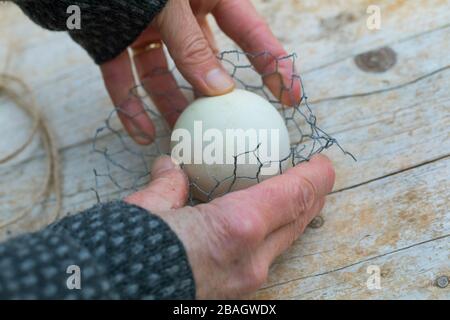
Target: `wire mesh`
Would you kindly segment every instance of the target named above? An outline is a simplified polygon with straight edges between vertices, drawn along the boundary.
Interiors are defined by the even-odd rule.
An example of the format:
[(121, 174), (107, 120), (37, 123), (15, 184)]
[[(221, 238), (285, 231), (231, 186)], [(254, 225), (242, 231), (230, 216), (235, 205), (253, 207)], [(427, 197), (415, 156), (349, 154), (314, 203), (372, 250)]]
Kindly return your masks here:
[[(94, 168), (95, 182), (95, 190), (99, 198), (105, 183), (112, 184), (122, 196), (137, 190), (147, 184), (151, 178), (150, 164), (159, 156), (165, 154), (170, 155), (171, 126), (186, 107), (190, 101), (200, 96), (181, 76), (176, 68), (169, 69), (155, 69), (137, 86), (131, 90), (128, 99), (114, 109), (108, 116), (103, 126), (97, 129), (94, 139), (93, 150), (103, 158), (103, 168)], [(292, 166), (307, 161), (314, 155), (334, 146), (354, 159), (353, 155), (342, 148), (339, 142), (319, 127), (317, 119), (310, 107), (302, 79), (295, 71), (296, 54), (292, 54), (282, 57), (276, 57), (268, 52), (253, 54), (235, 50), (221, 52), (217, 57), (234, 80), (237, 87), (258, 94), (270, 102), (282, 116), (288, 129), (291, 143), (290, 155), (278, 161), (280, 174), (288, 161)], [(261, 181), (260, 172), (268, 163), (260, 160), (257, 156), (259, 145), (255, 149), (234, 155), (234, 170), (225, 178), (217, 179), (215, 185), (208, 190), (203, 190), (200, 185), (191, 179), (189, 203), (194, 204), (198, 198), (208, 201), (232, 190), (234, 184), (241, 179), (252, 180), (256, 183)], [(153, 143), (143, 146), (135, 143), (120, 126), (118, 118), (135, 119), (144, 113), (149, 114), (155, 125), (155, 134), (150, 138), (141, 132), (136, 133), (146, 139), (151, 138)], [(259, 161), (253, 177), (238, 175), (238, 158), (252, 152)], [(283, 94), (290, 92), (296, 83), (301, 85), (301, 99), (292, 106), (285, 106), (282, 101)], [(249, 61), (258, 57), (272, 62), (273, 68), (261, 75)], [(286, 84), (279, 72), (280, 64), (288, 60), (291, 62), (292, 68), (290, 83)], [(274, 95), (264, 84), (264, 79), (279, 75), (280, 87), (279, 93)], [(137, 112), (125, 111), (123, 106), (137, 101), (142, 105), (144, 109)], [(161, 81), (172, 81), (172, 76), (178, 81), (171, 86), (164, 86), (165, 90), (159, 90), (154, 86), (149, 90), (150, 86)], [(159, 109), (152, 101), (158, 101)]]

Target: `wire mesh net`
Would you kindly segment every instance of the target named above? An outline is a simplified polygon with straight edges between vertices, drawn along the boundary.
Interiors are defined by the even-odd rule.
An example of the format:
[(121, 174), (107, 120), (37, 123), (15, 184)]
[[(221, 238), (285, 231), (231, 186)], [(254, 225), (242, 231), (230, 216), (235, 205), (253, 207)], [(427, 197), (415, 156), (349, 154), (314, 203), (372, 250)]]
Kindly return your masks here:
[[(131, 90), (128, 99), (110, 113), (103, 126), (97, 129), (94, 139), (93, 150), (104, 159), (102, 168), (94, 168), (95, 182), (95, 191), (100, 202), (104, 190), (113, 186), (119, 194), (125, 195), (141, 188), (147, 184), (151, 178), (151, 163), (158, 157), (164, 154), (171, 155), (170, 144), (173, 124), (189, 103), (201, 95), (188, 84), (175, 67), (170, 69), (155, 69), (137, 86)], [(282, 117), (288, 129), (290, 141), (290, 153), (278, 161), (279, 174), (288, 167), (307, 161), (314, 155), (334, 146), (341, 149), (347, 155), (354, 157), (342, 148), (339, 142), (319, 127), (317, 119), (310, 108), (301, 77), (295, 71), (296, 54), (292, 54), (278, 58), (267, 52), (254, 54), (233, 50), (221, 52), (218, 58), (235, 82), (237, 87), (257, 94), (269, 101)], [(261, 169), (271, 163), (260, 159), (258, 155), (259, 145), (252, 149), (235, 155), (233, 166), (226, 177), (214, 178), (214, 183), (206, 189), (194, 180), (190, 178), (190, 203), (195, 204), (197, 200), (208, 201), (233, 190), (233, 186), (246, 179), (248, 185), (262, 181)], [(150, 115), (155, 127), (155, 133), (150, 137), (141, 132), (136, 133), (138, 139), (151, 139), (153, 143), (146, 145), (138, 145), (122, 128), (117, 118), (135, 121), (144, 114)], [(239, 174), (238, 165), (239, 157), (247, 156), (252, 153), (257, 160), (253, 176)], [(291, 106), (283, 104), (283, 95), (290, 92), (296, 84), (300, 84), (302, 98)], [(261, 75), (249, 61), (256, 59), (266, 59), (273, 62), (268, 70)], [(287, 60), (292, 68), (290, 81), (284, 81), (279, 69)], [(265, 86), (268, 78), (280, 80), (279, 91), (276, 95)], [(142, 104), (143, 110), (135, 109), (128, 107), (134, 103)], [(164, 87), (159, 85), (165, 81)]]

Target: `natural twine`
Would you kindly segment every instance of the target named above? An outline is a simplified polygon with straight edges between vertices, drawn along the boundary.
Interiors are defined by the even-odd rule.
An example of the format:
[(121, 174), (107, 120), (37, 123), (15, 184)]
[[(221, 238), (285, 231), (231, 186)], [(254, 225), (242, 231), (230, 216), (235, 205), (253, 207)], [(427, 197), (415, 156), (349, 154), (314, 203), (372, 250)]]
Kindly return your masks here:
[[(0, 229), (12, 225), (27, 216), (33, 209), (36, 205), (40, 205), (43, 201), (47, 199), (53, 190), (56, 200), (56, 204), (51, 214), (51, 221), (58, 219), (62, 204), (62, 191), (59, 155), (54, 136), (50, 128), (45, 119), (40, 112), (32, 93), (30, 89), (22, 80), (15, 76), (6, 74), (0, 74), (0, 95), (4, 95), (10, 99), (30, 117), (32, 121), (32, 128), (29, 135), (24, 143), (6, 157), (0, 158), (0, 165), (5, 163), (13, 159), (23, 152), (31, 143), (37, 132), (40, 134), (47, 157), (47, 168), (42, 189), (32, 197), (30, 206), (20, 211), (11, 218), (5, 221), (0, 221)], [(14, 84), (22, 88), (22, 93), (15, 88)]]

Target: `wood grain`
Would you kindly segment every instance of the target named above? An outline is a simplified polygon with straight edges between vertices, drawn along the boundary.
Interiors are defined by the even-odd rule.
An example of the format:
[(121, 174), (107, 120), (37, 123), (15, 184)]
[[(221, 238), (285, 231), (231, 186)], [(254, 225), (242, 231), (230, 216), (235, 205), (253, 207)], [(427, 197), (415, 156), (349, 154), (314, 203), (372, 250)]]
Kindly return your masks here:
[[(366, 28), (366, 8), (372, 1), (294, 1), (259, 1), (254, 1), (257, 9), (268, 21), (289, 52), (295, 51), (299, 56), (299, 65), (310, 101), (322, 129), (332, 134), (344, 147), (359, 159), (356, 163), (335, 149), (327, 153), (334, 160), (337, 173), (337, 183), (323, 214), (325, 224), (320, 229), (310, 229), (273, 265), (268, 283), (252, 298), (326, 299), (450, 298), (450, 288), (437, 288), (433, 283), (440, 274), (450, 276), (450, 211), (449, 207), (450, 191), (450, 76), (450, 23), (448, 16), (450, 1), (382, 1), (382, 30), (372, 32)], [(57, 134), (63, 163), (64, 214), (74, 213), (96, 202), (93, 169), (104, 170), (105, 160), (92, 152), (92, 140), (95, 130), (102, 125), (112, 107), (97, 69), (84, 52), (62, 33), (52, 33), (35, 26), (13, 5), (0, 4), (0, 69), (21, 76), (32, 86), (39, 104)], [(44, 162), (38, 139), (20, 158), (7, 166), (0, 167), (0, 187), (1, 217), (8, 217), (19, 207), (26, 206), (29, 195), (39, 188), (43, 177)], [(0, 98), (0, 154), (6, 153), (26, 137), (27, 120), (10, 102)], [(354, 61), (355, 55), (387, 45), (397, 54), (397, 63), (385, 73), (368, 73), (358, 68)], [(45, 213), (54, 203), (51, 199), (40, 208), (36, 208), (30, 216), (8, 230), (0, 230), (0, 239), (39, 229), (50, 223)], [(381, 290), (367, 290), (368, 265), (379, 265), (382, 275)], [(108, 179), (100, 179), (96, 188), (103, 201), (122, 195)], [(113, 169), (112, 173), (117, 180), (127, 184), (131, 178), (125, 171)], [(234, 48), (234, 44), (222, 34), (218, 34), (220, 49)], [(112, 135), (103, 135), (101, 144), (113, 146), (117, 142)], [(137, 168), (141, 165), (135, 157), (124, 158), (130, 167)]]
[[(440, 273), (447, 274), (450, 270), (450, 210), (450, 190), (448, 180), (450, 173), (450, 157), (447, 158), (348, 190), (331, 195), (323, 212), (324, 226), (318, 229), (308, 229), (304, 236), (273, 265), (266, 288), (257, 293), (258, 298), (274, 296), (285, 298), (296, 297), (316, 287), (313, 295), (317, 297), (328, 295), (331, 289), (321, 288), (325, 282), (333, 287), (350, 286), (356, 293), (336, 291), (331, 298), (356, 298), (358, 292), (382, 298), (383, 292), (370, 292), (365, 285), (367, 278), (366, 265), (379, 265), (382, 273), (391, 272), (383, 281), (401, 281), (396, 277), (404, 277), (407, 282), (419, 276), (418, 283), (423, 283), (426, 279), (430, 284)], [(396, 290), (385, 297), (407, 298), (409, 293)], [(436, 267), (436, 273), (420, 274), (426, 266), (432, 269), (428, 263)], [(416, 287), (421, 296), (427, 296), (430, 287), (422, 288)], [(430, 292), (440, 293), (450, 299), (450, 291), (431, 290)], [(428, 261), (428, 257), (432, 255), (433, 248), (437, 248), (432, 261)], [(323, 277), (317, 284), (303, 284)], [(403, 275), (405, 269), (409, 269), (410, 275)], [(391, 291), (389, 285), (384, 293)], [(352, 272), (356, 278), (351, 278)], [(407, 283), (412, 287), (414, 283)]]

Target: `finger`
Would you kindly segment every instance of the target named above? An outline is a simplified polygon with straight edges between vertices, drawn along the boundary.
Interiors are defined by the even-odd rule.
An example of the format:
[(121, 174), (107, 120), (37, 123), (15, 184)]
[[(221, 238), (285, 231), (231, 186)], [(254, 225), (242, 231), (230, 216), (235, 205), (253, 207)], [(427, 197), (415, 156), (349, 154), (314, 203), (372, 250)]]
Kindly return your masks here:
[(211, 49), (214, 55), (217, 56), (219, 53), (219, 51), (215, 37), (207, 20), (206, 16), (204, 17), (198, 18), (198, 23), (206, 39), (207, 39)]
[(275, 259), (287, 250), (298, 238), (302, 234), (309, 223), (320, 213), (324, 206), (325, 202), (325, 198), (321, 198), (315, 203), (313, 207), (309, 210), (297, 220), (276, 230), (269, 235), (261, 246), (261, 247), (257, 249), (257, 253), (258, 261), (271, 265)]
[(234, 86), (234, 82), (221, 65), (217, 58), (216, 58), (191, 9), (188, 1), (179, 1), (178, 3), (170, 2), (158, 17), (156, 22), (164, 42), (166, 43), (168, 50), (179, 70), (189, 83), (191, 83), (196, 90), (205, 95), (212, 96), (224, 94), (233, 90)]
[(148, 144), (152, 142), (155, 134), (155, 129), (151, 120), (145, 111), (141, 102), (138, 97), (130, 95), (130, 91), (135, 85), (128, 51), (124, 51), (121, 55), (112, 60), (107, 62), (100, 66), (105, 85), (115, 107), (118, 108), (118, 115), (124, 127), (130, 136), (139, 144)]
[[(153, 101), (163, 117), (164, 117), (172, 129), (178, 117), (188, 104), (188, 101), (179, 88), (176, 80), (172, 73), (170, 72), (163, 48), (159, 48), (151, 49), (137, 54), (133, 57), (138, 75), (142, 85)], [(159, 42), (160, 38), (159, 34), (153, 30), (149, 30), (143, 38), (139, 39), (132, 47), (134, 50), (144, 47), (150, 43)]]
[(215, 212), (232, 224), (237, 228), (248, 228), (255, 231), (261, 237), (265, 237), (275, 230), (299, 219), (301, 215), (310, 210), (316, 201), (331, 192), (334, 183), (335, 175), (331, 162), (325, 156), (319, 155), (314, 157), (309, 161), (288, 170), (283, 174), (269, 179), (247, 189), (230, 193), (209, 203), (198, 206), (206, 212)]
[(289, 56), (283, 47), (273, 34), (267, 24), (259, 15), (249, 0), (230, 0), (219, 2), (218, 6), (214, 9), (213, 14), (220, 28), (242, 48), (244, 52), (258, 54), (254, 57), (248, 56), (255, 68), (263, 77), (264, 82), (271, 92), (285, 104), (291, 106), (297, 104), (301, 101), (301, 86), (300, 79), (295, 76), (295, 67), (292, 59), (288, 58), (281, 58)]
[[(219, 50), (214, 35), (206, 18), (207, 17), (202, 17), (204, 18), (198, 18), (198, 22), (206, 39), (207, 39), (212, 50), (214, 55), (216, 56), (219, 54)], [(201, 96), (198, 91), (194, 91), (194, 98), (196, 99)]]
[(175, 165), (169, 156), (163, 156), (157, 159), (152, 169), (152, 180), (146, 188), (131, 195), (124, 200), (129, 203), (135, 204), (155, 213), (183, 207), (187, 200), (189, 187), (187, 178), (182, 170), (179, 166)]

